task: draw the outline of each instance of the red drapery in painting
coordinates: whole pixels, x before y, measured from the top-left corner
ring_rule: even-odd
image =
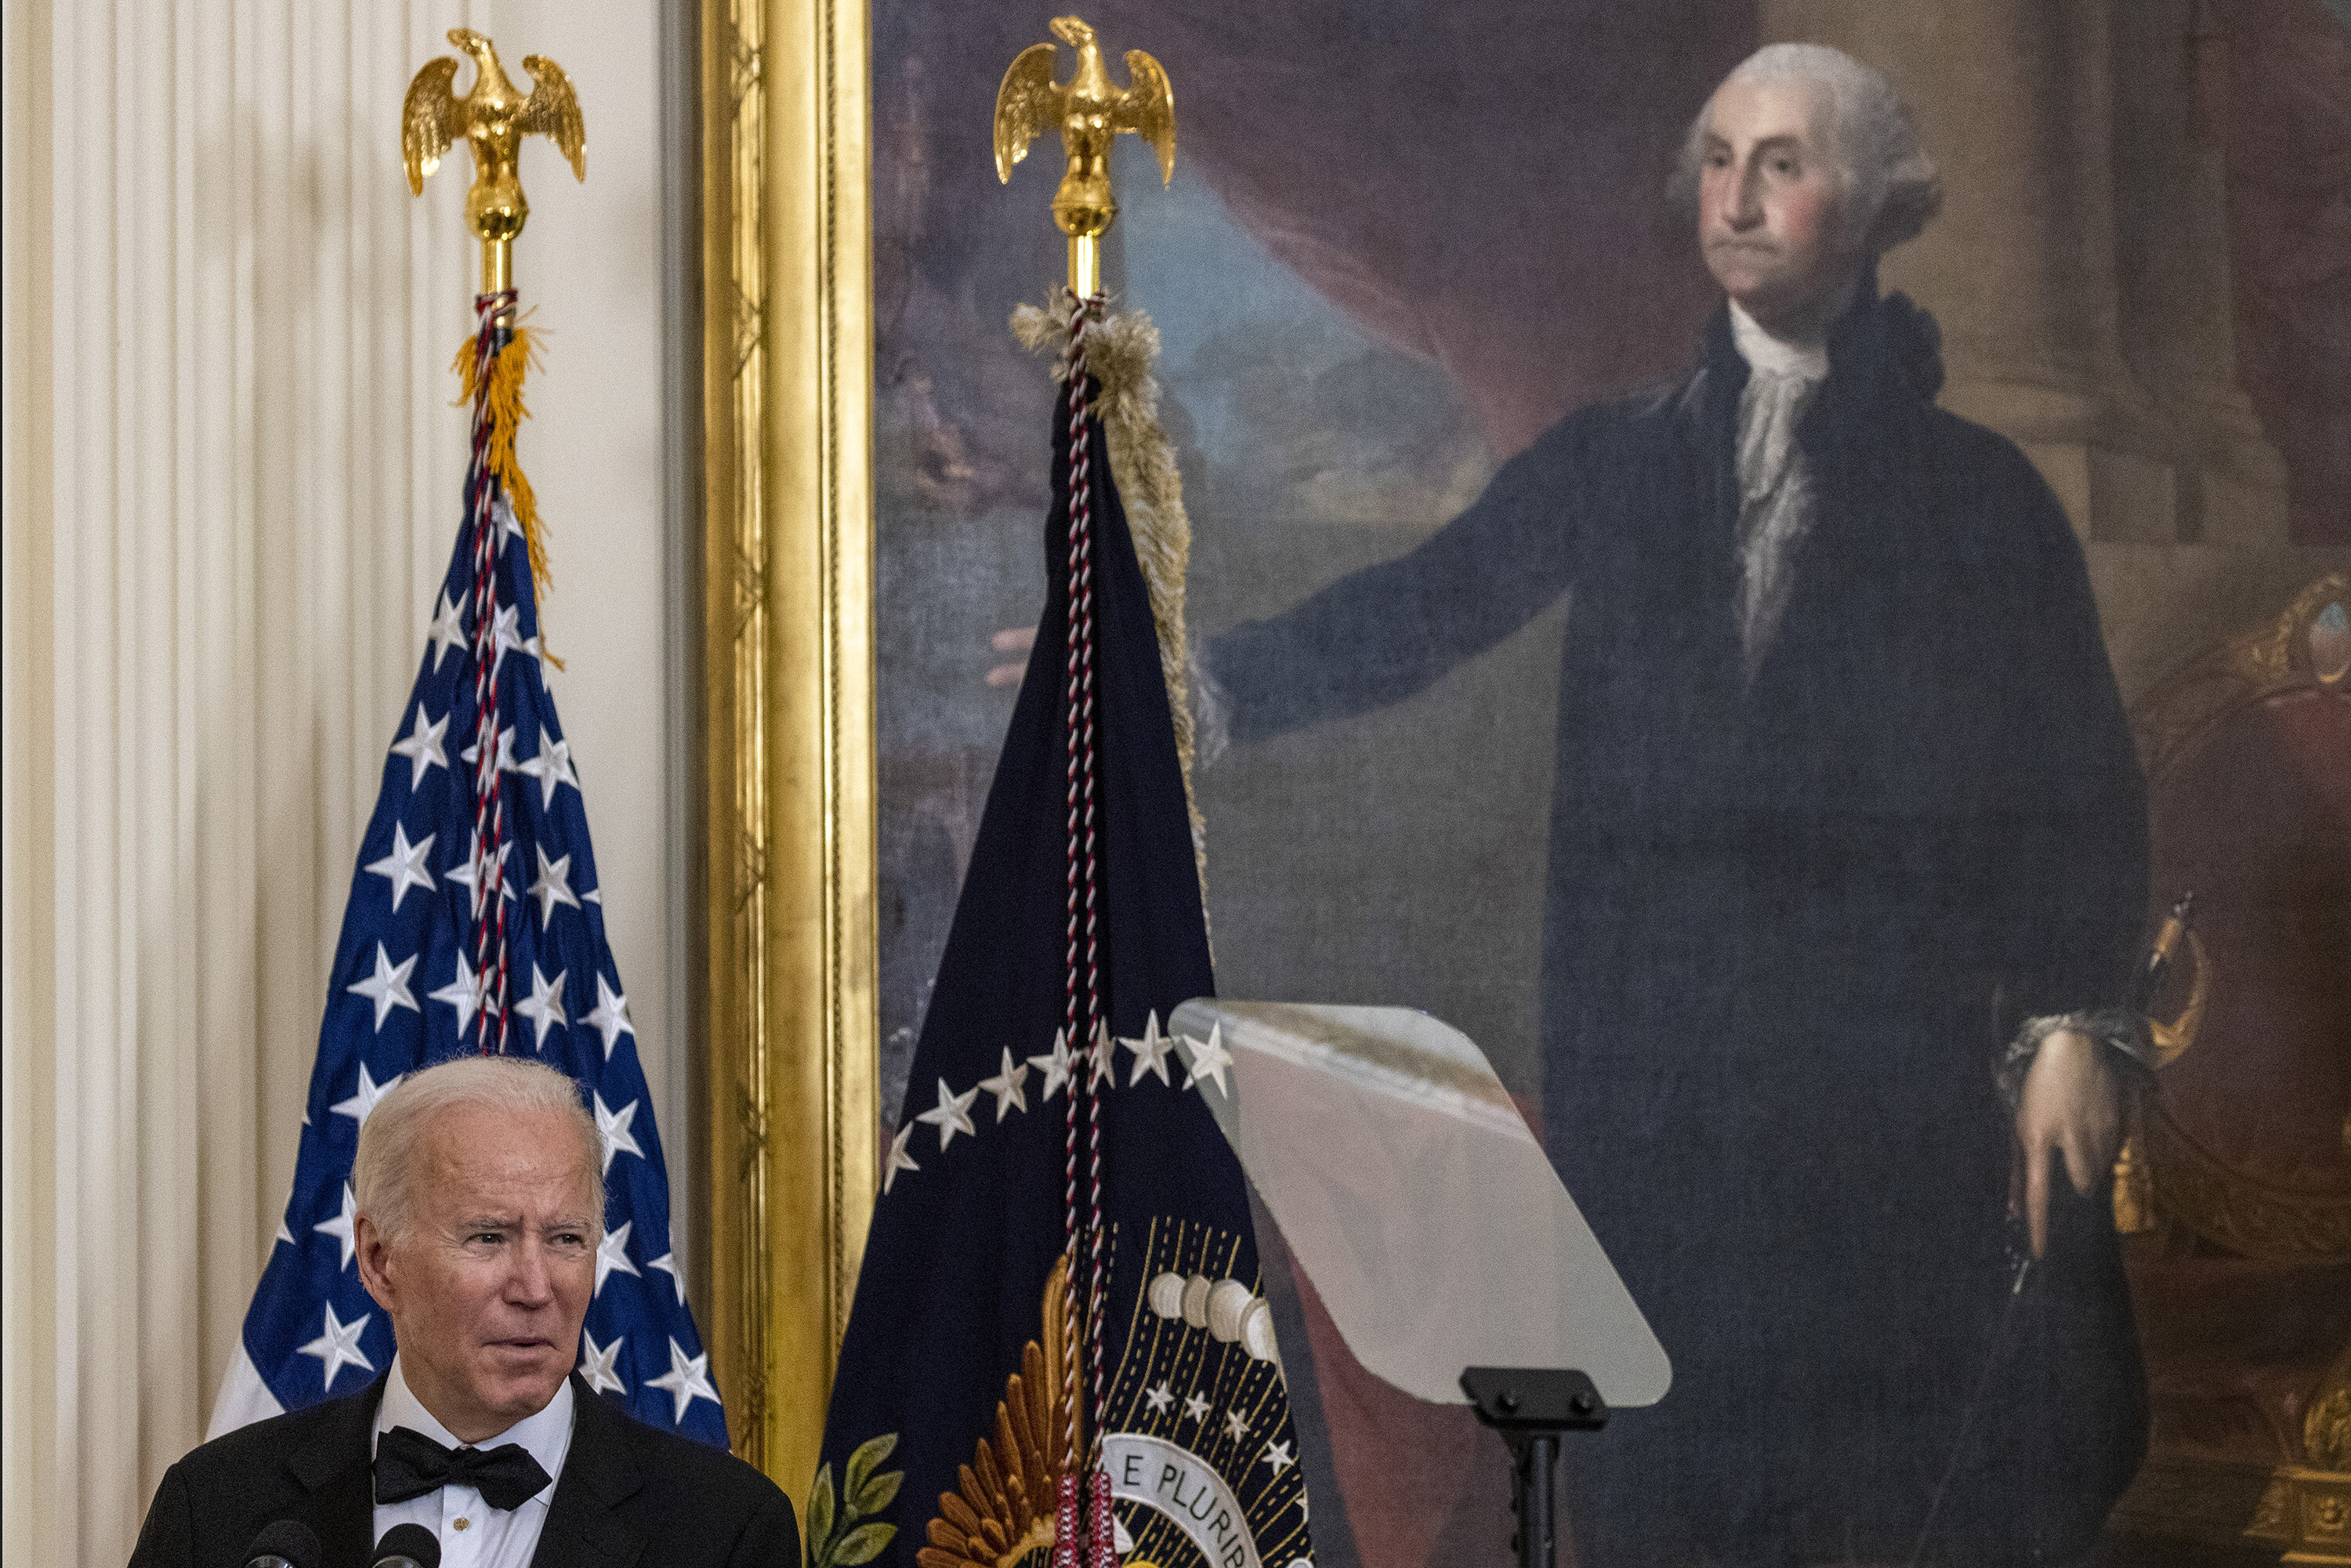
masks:
[[[1573,406],[1668,376],[1687,360],[1695,329],[1716,298],[1687,234],[1667,217],[1661,194],[1691,115],[1721,76],[1756,46],[1753,0],[1677,0],[1637,6],[1591,0],[1545,6],[1331,0],[1238,8],[1207,0],[1114,0],[1102,7],[1104,38],[1145,43],[1176,74],[1184,141],[1235,214],[1272,253],[1376,338],[1444,368],[1497,454],[1513,454]]]

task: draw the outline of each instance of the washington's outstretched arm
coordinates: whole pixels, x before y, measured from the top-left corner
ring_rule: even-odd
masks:
[[[1224,703],[1231,739],[1252,740],[1378,708],[1424,689],[1453,667],[1492,646],[1552,602],[1569,585],[1574,536],[1583,512],[1573,424],[1556,430],[1504,466],[1478,501],[1413,551],[1348,575],[1273,618],[1242,624],[1209,643],[1201,664]]]

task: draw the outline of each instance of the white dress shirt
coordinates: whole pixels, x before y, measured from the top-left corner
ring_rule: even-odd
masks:
[[[567,1456],[572,1432],[573,1392],[567,1379],[545,1409],[473,1446],[486,1451],[510,1442],[522,1445],[549,1475],[549,1483],[513,1511],[493,1510],[471,1486],[452,1484],[402,1502],[372,1506],[372,1535],[377,1541],[395,1524],[416,1523],[434,1532],[441,1544],[443,1568],[529,1568]],[[373,1427],[374,1438],[394,1427],[405,1427],[452,1449],[464,1446],[413,1395],[405,1381],[400,1358],[396,1353]]]
[[[1738,611],[1747,674],[1751,681],[1772,641],[1792,593],[1795,561],[1814,518],[1813,482],[1794,433],[1829,370],[1827,350],[1820,343],[1792,342],[1771,335],[1734,300],[1729,303],[1733,340],[1751,371],[1740,407],[1737,465],[1740,492],[1738,545],[1741,559],[1741,583]]]

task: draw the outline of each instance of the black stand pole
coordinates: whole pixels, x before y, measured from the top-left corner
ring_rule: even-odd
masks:
[[[1609,1413],[1590,1378],[1580,1371],[1473,1367],[1464,1370],[1459,1382],[1482,1424],[1500,1433],[1510,1453],[1512,1464],[1512,1505],[1518,1526],[1514,1544],[1520,1568],[1553,1568],[1556,1559],[1556,1516],[1553,1484],[1561,1436],[1567,1431],[1600,1429]]]

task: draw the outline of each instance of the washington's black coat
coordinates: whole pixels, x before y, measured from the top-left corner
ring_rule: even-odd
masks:
[[[800,1568],[799,1540],[791,1504],[771,1480],[731,1455],[643,1424],[594,1394],[575,1375],[573,1435],[533,1560],[536,1568],[622,1568],[638,1563],[716,1568]],[[232,1431],[192,1451],[168,1470],[151,1506],[130,1568],[244,1568],[255,1535],[275,1520],[300,1520],[319,1534],[327,1568],[366,1563],[372,1545],[371,1436],[384,1378],[360,1393]]]
[[[2007,1295],[2011,1132],[1991,1081],[1995,1051],[2020,1018],[2116,1000],[2146,905],[2144,792],[2075,539],[2054,497],[2014,444],[1933,405],[1941,373],[1931,318],[1872,288],[1831,339],[1831,372],[1800,430],[1819,499],[1781,630],[1750,685],[1736,622],[1736,416],[1747,371],[1718,314],[1693,374],[1666,394],[1574,413],[1504,467],[1479,502],[1409,555],[1345,578],[1278,618],[1237,628],[1208,651],[1239,741],[1369,709],[1421,689],[1572,590],[1559,716],[1542,981],[1546,1135],[1554,1161],[1676,1361],[1676,1389],[1656,1412],[1629,1412],[1574,1454],[1587,1566],[1658,1558],[1679,1537],[1740,1563],[1907,1556],[1996,1339],[2006,1348],[1936,1532],[1972,1561],[2057,1561],[2087,1542],[2144,1448],[2144,1394],[2114,1235],[2094,1203],[2064,1203],[2062,1242],[1996,1333]]]

